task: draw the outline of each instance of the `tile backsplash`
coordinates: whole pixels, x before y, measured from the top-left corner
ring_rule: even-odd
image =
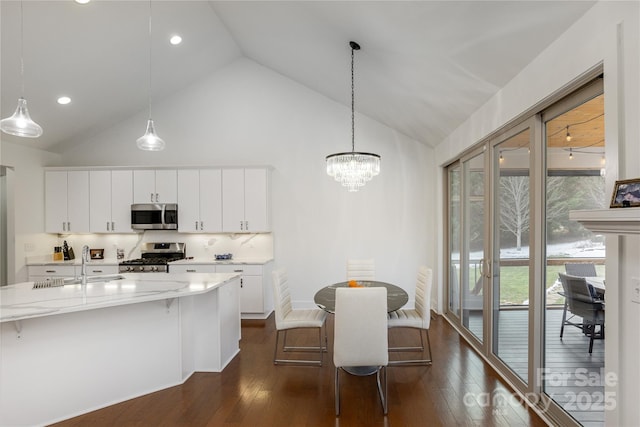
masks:
[[[263,233],[253,234],[249,233],[229,234],[193,234],[179,233],[172,231],[145,231],[144,233],[134,234],[111,234],[69,235],[59,238],[59,246],[65,239],[78,255],[83,245],[87,245],[92,249],[104,249],[104,259],[117,259],[117,249],[124,249],[124,259],[131,259],[140,257],[141,244],[148,242],[184,242],[186,246],[186,255],[197,259],[214,260],[216,254],[232,253],[234,258],[253,257],[273,257],[273,237],[271,233]],[[53,246],[50,252],[53,253]]]

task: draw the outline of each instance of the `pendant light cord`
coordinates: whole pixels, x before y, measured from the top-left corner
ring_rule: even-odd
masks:
[[[21,0],[20,5],[20,51],[21,73],[21,95],[24,99],[24,58],[23,60],[24,54],[24,47],[23,49],[24,42],[23,19],[23,3]]]
[[[148,49],[149,57],[149,63],[148,61],[149,68],[148,91],[149,120],[152,118],[151,109],[151,90],[152,86],[151,77],[152,73],[151,69],[152,53],[152,2],[153,1],[149,0],[149,24],[148,28],[149,32],[149,51]]]

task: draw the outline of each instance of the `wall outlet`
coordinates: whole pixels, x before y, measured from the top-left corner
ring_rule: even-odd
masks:
[[[24,243],[24,252],[32,252],[35,250],[35,246],[34,243],[30,243],[26,242],[28,243]]]
[[[640,304],[640,277],[632,277],[631,280],[631,287],[632,285],[631,291],[632,293],[631,298],[632,302],[634,302]]]

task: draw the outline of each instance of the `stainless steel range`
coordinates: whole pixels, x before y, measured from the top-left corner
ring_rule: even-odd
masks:
[[[154,243],[145,243],[142,248],[141,253],[141,258],[119,262],[119,273],[136,272],[159,272],[164,273],[168,272],[168,262],[179,260],[186,258],[186,247],[185,243]]]

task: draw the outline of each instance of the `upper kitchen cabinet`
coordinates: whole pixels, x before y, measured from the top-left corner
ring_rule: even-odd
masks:
[[[89,216],[89,171],[45,171],[45,231],[51,233],[81,233],[90,231]]]
[[[220,169],[184,169],[178,171],[178,216],[179,224],[178,228],[180,232],[222,232],[222,173]]]
[[[269,183],[269,170],[265,168],[248,168],[244,169],[222,169],[222,227],[224,232],[270,232]]]
[[[174,169],[171,170],[160,169],[156,170],[133,170],[133,203],[177,203],[177,171]]]
[[[90,172],[89,178],[90,184],[90,231],[96,233],[123,233],[132,232],[131,225],[131,205],[133,201],[133,172],[129,170],[98,170]]]

